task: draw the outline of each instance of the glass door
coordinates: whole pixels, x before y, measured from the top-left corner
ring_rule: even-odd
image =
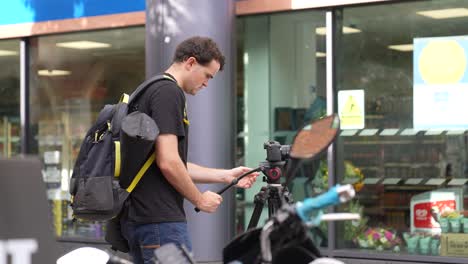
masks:
[[[9,158],[17,155],[21,152],[20,131],[20,51],[20,42],[17,40],[0,40],[0,65],[2,65],[2,69],[0,72],[0,157]]]
[[[144,79],[145,70],[144,55],[145,32],[143,27],[131,28],[37,37],[31,39],[31,125],[32,138],[35,143],[30,147],[44,163],[43,175],[52,209],[56,237],[77,238],[102,239],[104,224],[97,222],[72,222],[72,214],[70,206],[69,181],[80,146],[86,132],[95,121],[98,114],[105,104],[115,104],[123,93],[131,93]]]

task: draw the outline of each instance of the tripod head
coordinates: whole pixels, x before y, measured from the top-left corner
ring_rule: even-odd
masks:
[[[266,160],[270,162],[274,162],[283,161],[290,157],[289,156],[291,146],[289,145],[281,145],[279,142],[271,140],[264,143],[264,149],[266,150],[267,156]]]
[[[325,150],[334,140],[338,134],[339,126],[339,117],[336,115],[330,115],[305,126],[297,133],[293,141],[292,145],[282,145],[275,141],[268,141],[264,143],[264,147],[267,153],[267,158],[265,162],[260,163],[261,171],[265,174],[267,183],[279,183],[282,173],[286,179],[282,186],[288,186],[294,177],[295,173],[303,160],[313,159]]]
[[[279,183],[281,176],[284,172],[285,166],[289,157],[290,145],[282,145],[276,141],[271,140],[264,143],[264,148],[266,151],[267,156],[266,157],[266,161],[260,162],[260,169],[265,176],[263,180],[270,184],[274,184]]]

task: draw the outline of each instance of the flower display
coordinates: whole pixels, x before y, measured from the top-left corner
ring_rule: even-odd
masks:
[[[344,180],[349,180],[353,182],[353,187],[357,193],[365,186],[363,182],[365,177],[361,170],[357,167],[353,165],[351,161],[344,161]],[[316,174],[312,182],[314,189],[314,193],[320,193],[327,189],[328,189],[328,169],[326,161],[320,161],[319,170],[317,170]]]
[[[345,170],[345,179],[355,179],[355,181],[353,184],[354,189],[358,192],[363,188],[364,184],[363,185],[364,176],[362,172],[359,168],[354,166],[350,161],[346,161],[344,162]]]
[[[362,248],[365,248],[381,250],[388,250],[390,249],[394,251],[399,251],[401,243],[402,243],[401,238],[397,236],[396,232],[382,228],[368,228],[366,231],[357,237],[355,242]]]
[[[446,210],[442,212],[440,216],[441,218],[456,219],[460,218],[462,217],[462,213],[460,211],[452,210]]]

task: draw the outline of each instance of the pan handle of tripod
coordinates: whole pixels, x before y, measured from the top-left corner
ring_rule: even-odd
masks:
[[[245,173],[238,177],[233,180],[232,181],[231,183],[227,185],[216,193],[220,195],[233,186],[234,186],[243,178],[248,175],[252,173],[261,171],[262,169],[262,167],[261,166]],[[195,208],[195,210],[197,213],[201,211],[200,210],[199,208]]]
[[[296,204],[296,211],[298,215],[303,221],[307,222],[309,214],[315,211],[320,210],[329,206],[336,205],[340,203],[347,202],[355,196],[355,192],[353,187],[349,184],[344,186],[337,185],[327,191],[327,192],[316,197],[306,199],[301,203]]]

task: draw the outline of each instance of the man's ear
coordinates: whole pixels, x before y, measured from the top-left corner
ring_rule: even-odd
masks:
[[[187,68],[187,70],[190,70],[197,62],[197,60],[193,57],[189,57],[185,62],[185,64]]]

